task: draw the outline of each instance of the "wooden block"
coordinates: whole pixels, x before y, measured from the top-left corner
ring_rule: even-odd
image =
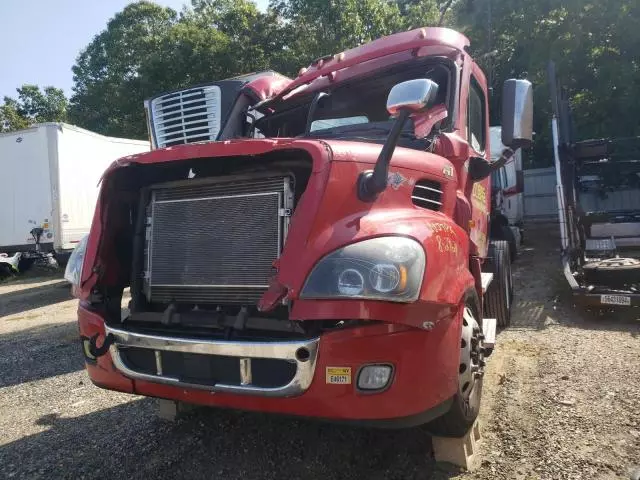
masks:
[[[174,421],[182,417],[188,413],[194,410],[195,406],[190,404],[170,400],[162,399],[158,399],[158,416],[163,419],[170,421]]]
[[[489,272],[481,272],[481,278],[482,292],[485,294],[494,277],[494,274]]]
[[[493,349],[495,347],[496,339],[496,328],[497,320],[494,318],[483,318],[483,329],[484,339],[483,343],[485,348]]]
[[[477,420],[469,431],[461,438],[432,437],[432,442],[435,460],[438,462],[447,462],[465,469],[470,472],[475,470],[479,465],[478,444],[481,438],[479,425]]]

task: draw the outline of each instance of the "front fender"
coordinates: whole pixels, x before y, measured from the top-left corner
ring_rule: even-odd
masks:
[[[279,262],[279,270],[275,281],[287,289],[287,299],[293,302],[291,319],[361,319],[382,320],[418,327],[431,319],[450,315],[457,307],[466,290],[474,287],[474,281],[468,267],[469,249],[468,234],[443,213],[417,207],[411,201],[412,185],[408,183],[397,188],[387,188],[374,203],[360,202],[355,191],[356,171],[353,164],[333,163],[328,184],[319,200],[312,227],[304,242],[296,242],[289,238]],[[311,270],[324,256],[346,245],[367,239],[387,235],[410,237],[418,241],[426,251],[426,267],[419,300],[413,303],[407,304],[365,300],[306,300],[300,298],[300,293]],[[414,170],[402,172],[408,178],[418,175]],[[307,217],[308,213],[298,209],[296,215]],[[290,230],[295,231],[295,217]]]

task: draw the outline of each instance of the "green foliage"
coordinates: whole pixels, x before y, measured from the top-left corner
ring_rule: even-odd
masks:
[[[192,6],[184,8],[180,14],[146,1],[131,4],[118,13],[80,54],[73,69],[75,83],[70,115],[72,121],[84,127],[104,134],[142,138],[147,135],[142,101],[160,92],[255,71],[271,69],[293,76],[315,58],[344,50],[385,35],[420,25],[435,24],[439,17],[438,5],[434,0],[418,1],[356,0],[272,0],[268,12],[260,12],[252,0],[192,0]]]
[[[517,0],[465,0],[457,4],[456,12],[459,23],[472,41],[472,52],[476,55],[486,72],[491,72],[495,94],[492,104],[492,122],[498,123],[500,87],[506,78],[527,76],[534,84],[536,144],[529,162],[530,166],[551,166],[552,158],[549,123],[551,116],[546,70],[549,59],[556,63],[561,82],[566,86],[573,105],[577,137],[582,138],[640,135],[636,100],[640,95],[640,4],[635,0],[540,0],[524,2]],[[489,43],[488,15],[491,6],[491,47]]]
[[[26,84],[17,89],[18,99],[5,97],[3,103],[0,107],[0,132],[12,131],[26,128],[36,123],[66,121],[68,103],[63,91],[53,87],[45,87],[43,92],[37,85]]]
[[[292,76],[314,59],[350,48],[388,34],[420,26],[441,24],[462,30],[471,38],[472,52],[491,80],[494,94],[491,100],[492,124],[499,124],[501,85],[507,78],[527,76],[534,83],[536,144],[529,158],[530,165],[548,166],[552,160],[549,135],[550,105],[546,83],[546,67],[550,58],[557,62],[559,73],[573,100],[579,137],[640,135],[636,103],[640,95],[640,4],[635,0],[453,0],[271,0],[267,12],[260,12],[252,0],[194,0],[180,14],[147,1],[130,4],[112,19],[79,56],[74,67],[75,84],[70,113],[72,122],[105,134],[144,138],[146,133],[142,100],[164,91],[268,68]],[[7,122],[21,122],[19,110],[6,102],[0,113]]]
[[[149,2],[143,1],[127,6],[112,19],[108,23],[106,30],[98,34],[79,56],[73,69],[75,83],[71,100],[70,117],[73,122],[90,130],[109,135],[143,138],[146,136],[144,114],[142,100],[156,92],[152,79],[143,74],[149,58],[153,58],[167,40],[177,16],[176,12]],[[168,66],[174,60],[169,58],[167,62]]]

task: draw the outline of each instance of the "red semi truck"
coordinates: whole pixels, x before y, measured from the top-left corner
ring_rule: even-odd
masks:
[[[503,91],[502,142],[507,148],[499,160],[490,161],[488,100],[485,75],[466,51],[469,41],[459,33],[445,28],[422,28],[390,36],[313,62],[293,80],[271,72],[246,76],[159,96],[147,104],[154,151],[120,159],[105,172],[90,234],[75,253],[67,271],[79,300],[79,328],[89,377],[99,387],[187,403],[314,417],[383,426],[428,425],[435,434],[462,436],[478,415],[485,359],[492,351],[496,325],[508,325],[513,291],[507,241],[490,239],[490,177],[516,150],[532,141],[532,87],[526,80],[507,80]],[[121,310],[123,292],[128,286],[132,296],[127,309]]]

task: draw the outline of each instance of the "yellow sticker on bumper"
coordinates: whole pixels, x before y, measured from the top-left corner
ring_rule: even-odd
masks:
[[[326,384],[351,384],[351,367],[326,367]]]

